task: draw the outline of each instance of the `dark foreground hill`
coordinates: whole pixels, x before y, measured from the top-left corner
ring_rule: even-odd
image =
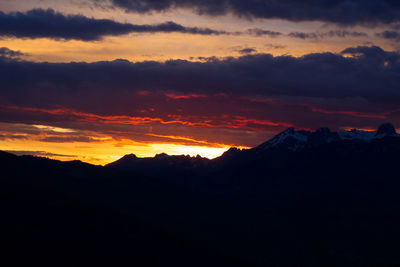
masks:
[[[146,209],[145,199],[142,194],[150,194],[155,202],[162,201],[163,195],[156,192],[162,186],[139,177],[132,177],[80,162],[61,162],[28,156],[18,157],[8,153],[0,152],[1,177],[0,183],[1,218],[0,223],[1,261],[8,266],[80,266],[84,264],[90,266],[220,266],[227,264],[234,266],[252,266],[251,262],[214,247],[210,240],[193,240],[177,231],[172,233],[164,224],[145,216],[140,211],[136,217],[136,209]],[[146,210],[145,215],[154,211]],[[172,189],[167,192],[174,193]]]
[[[391,125],[384,125],[375,132],[350,131],[336,133],[323,128],[315,132],[288,130],[256,148],[248,150],[232,149],[213,161],[198,157],[160,155],[154,158],[140,159],[131,154],[104,168],[78,162],[60,162],[41,158],[19,157],[6,153],[0,153],[1,183],[0,188],[2,207],[1,234],[5,246],[4,255],[18,263],[42,262],[56,266],[71,263],[105,264],[119,266],[375,266],[397,266],[400,262],[400,184],[399,167],[400,139]]]

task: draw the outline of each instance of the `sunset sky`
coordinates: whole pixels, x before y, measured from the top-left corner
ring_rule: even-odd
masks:
[[[28,154],[64,160],[80,160],[96,164],[106,164],[132,152],[140,157],[153,156],[158,153],[199,155],[211,158],[218,156],[232,146],[247,148],[256,146],[289,127],[312,130],[321,127],[328,127],[335,131],[356,128],[370,130],[385,122],[390,122],[400,128],[400,0],[212,0],[0,0],[0,149],[18,154]]]

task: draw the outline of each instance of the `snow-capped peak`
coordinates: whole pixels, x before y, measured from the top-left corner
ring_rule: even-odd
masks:
[[[306,142],[307,144],[309,132],[303,131],[297,131],[296,132],[294,128],[288,128],[288,129],[275,136],[275,137],[271,139],[265,143],[255,148],[257,150],[262,150],[274,147],[277,147],[281,145],[285,145],[288,149],[292,150],[296,150],[303,147]]]
[[[274,138],[270,140],[272,146],[277,145],[283,142],[291,142],[292,144],[297,143],[302,143],[307,141],[308,137],[306,132],[302,131],[295,131],[294,128],[289,128],[283,132],[279,134]]]
[[[395,128],[390,124],[384,124],[379,127],[377,131],[366,131],[354,129],[348,131],[332,132],[327,128],[320,128],[314,132],[301,130],[297,131],[293,128],[289,128],[274,137],[268,141],[255,148],[256,151],[259,151],[271,148],[282,147],[294,151],[301,149],[307,146],[316,146],[337,141],[348,140],[352,140],[362,142],[369,142],[375,139],[380,139],[389,136],[395,136],[400,137],[400,135],[396,133]]]

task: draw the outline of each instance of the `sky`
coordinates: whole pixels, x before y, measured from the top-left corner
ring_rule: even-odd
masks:
[[[173,155],[187,154],[192,156],[217,157],[230,147],[249,148],[264,142],[289,127],[308,130],[327,127],[334,131],[354,129],[374,130],[382,123],[390,122],[400,128],[400,2],[396,0],[215,0],[211,1],[171,0],[0,0],[0,149],[17,154],[27,154],[63,160],[78,160],[103,165],[131,153],[141,157],[150,157],[163,152]]]

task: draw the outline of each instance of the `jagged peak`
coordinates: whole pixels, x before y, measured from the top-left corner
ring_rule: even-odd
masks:
[[[292,127],[288,128],[284,131],[273,137],[273,138],[257,147],[253,149],[257,151],[279,146],[282,145],[286,145],[288,149],[293,150],[298,149],[296,148],[300,145],[301,146],[305,141],[306,143],[309,133],[310,132],[304,131],[296,131],[295,128]]]
[[[159,153],[161,154],[157,154],[152,158],[159,160],[169,160],[167,159],[176,160],[180,160],[184,159],[189,160],[198,160],[207,159],[202,157],[199,154],[195,156],[192,156],[188,154],[174,155],[169,155],[165,153]]]
[[[132,153],[133,154],[128,154],[123,156],[121,159],[129,160],[136,159],[137,159],[137,156],[136,155]]]
[[[232,147],[230,148],[221,155],[221,157],[227,157],[235,155],[243,150],[240,149],[235,147]]]
[[[396,136],[400,137],[396,132],[395,127],[389,123],[384,123],[375,131],[369,131],[354,129],[343,131],[335,132],[326,127],[319,128],[313,132],[305,130],[297,130],[293,127],[288,128],[275,136],[266,142],[250,150],[258,152],[257,153],[270,148],[283,148],[294,151],[309,147],[313,147],[334,142],[345,141],[370,142],[375,139],[380,139],[389,136]],[[176,160],[189,159],[193,161],[205,159],[199,155],[195,156],[183,155],[172,156],[165,153],[161,153],[154,156],[154,159],[161,160]],[[235,147],[231,147],[221,155],[221,158],[235,156],[243,150]],[[118,161],[123,161],[142,160],[134,154],[127,154]]]
[[[224,153],[234,153],[240,151],[242,150],[236,147],[231,147]]]
[[[274,147],[284,147],[290,150],[297,150],[309,146],[317,146],[323,144],[344,140],[351,140],[365,142],[371,142],[373,139],[382,138],[386,136],[398,136],[393,125],[389,123],[387,123],[380,126],[376,132],[372,132],[354,129],[348,131],[336,132],[332,132],[329,128],[325,127],[320,128],[313,132],[302,130],[297,131],[292,127],[278,134],[268,141],[255,148],[255,150],[262,150]]]

